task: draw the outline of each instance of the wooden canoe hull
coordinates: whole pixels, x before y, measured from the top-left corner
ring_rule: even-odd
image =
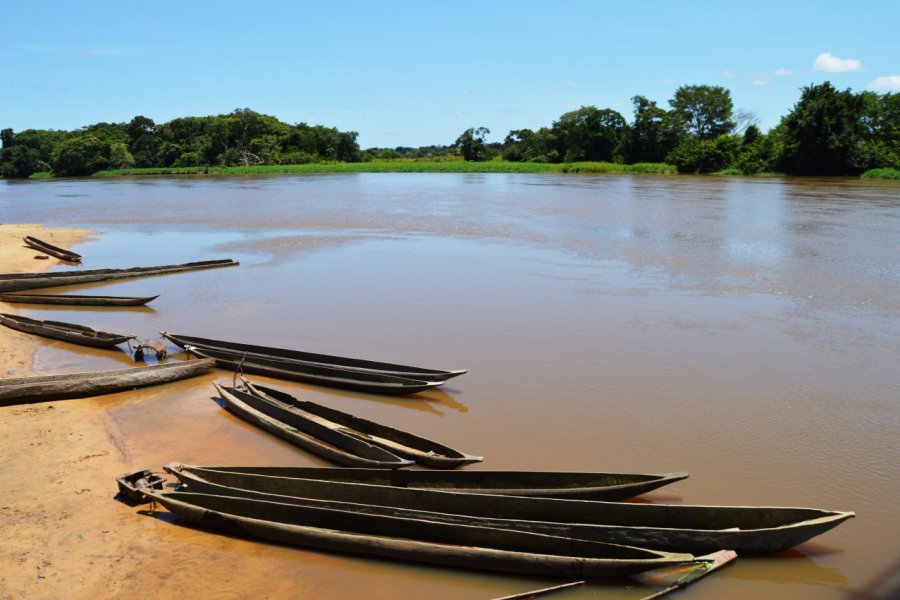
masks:
[[[148,386],[161,384],[201,374],[211,369],[216,363],[211,360],[195,360],[105,371],[4,379],[0,379],[0,406],[64,399],[94,396]]]
[[[0,313],[0,324],[22,332],[85,346],[100,348],[112,348],[137,336],[131,335],[122,335],[95,330],[91,328],[75,324],[52,321],[42,321],[20,316]]]
[[[309,479],[352,484],[362,484],[474,494],[503,495],[565,499],[616,501],[636,496],[688,477],[688,473],[675,473],[662,475],[590,472],[487,471],[477,470],[447,471],[414,470],[387,472],[368,469],[342,469],[307,467],[246,467],[230,466],[214,467],[184,466],[188,470],[198,470],[214,478],[229,478],[230,482],[243,483],[241,476],[264,477],[271,481],[299,479]],[[173,463],[172,467],[178,469],[178,463]]]
[[[263,401],[233,388],[225,387],[214,381],[214,385],[227,409],[243,419],[293,444],[339,465],[380,469],[394,469],[413,465],[412,461],[401,458],[379,447],[371,445],[364,441],[329,429],[268,405]]]
[[[11,293],[7,294],[0,294],[0,301],[11,303],[59,305],[102,306],[124,307],[129,306],[143,306],[159,296],[143,297],[94,296],[90,295],[74,295],[28,294]]]
[[[116,280],[161,275],[233,266],[240,264],[232,259],[222,259],[220,260],[199,261],[175,265],[169,265],[120,269],[103,269],[53,272],[49,273],[14,273],[0,274],[0,292],[5,292],[90,283],[102,281]]]
[[[534,576],[596,578],[626,575],[693,560],[693,555],[662,553],[636,548],[560,538],[530,533],[382,516],[210,495],[175,492],[151,492],[146,495],[170,511],[197,525],[280,543],[315,549],[436,565]]]
[[[164,467],[194,491],[204,491],[204,482],[232,489],[229,494],[269,500],[268,495],[376,505],[444,514],[443,520],[535,532],[617,544],[625,544],[660,550],[703,554],[727,547],[741,554],[771,554],[793,547],[825,532],[855,515],[851,512],[826,511],[806,508],[658,505],[475,494],[313,480],[293,479],[226,472],[175,464]]]
[[[265,375],[277,378],[294,380],[324,386],[363,392],[390,395],[406,395],[420,392],[437,387],[442,383],[420,381],[391,376],[351,371],[335,367],[299,364],[274,359],[243,355],[234,351],[207,347],[201,348],[187,346],[186,350],[191,354],[206,358],[214,358],[220,367],[235,370],[239,368],[245,372]]]
[[[254,383],[244,380],[247,392],[260,398],[282,403],[286,406],[294,408],[297,414],[308,415],[310,419],[326,422],[329,426],[352,435],[361,437],[369,443],[382,447],[394,454],[428,467],[439,469],[452,469],[484,460],[479,456],[468,455],[437,442],[400,430],[364,419],[309,401],[300,400],[289,394],[278,389]]]
[[[162,335],[180,347],[184,348],[189,345],[194,347],[227,350],[249,356],[295,362],[312,366],[316,365],[334,367],[378,375],[386,375],[424,381],[444,382],[451,378],[464,374],[466,370],[440,370],[337,356],[239,343],[161,332]]]
[[[32,236],[27,236],[22,240],[30,247],[60,259],[72,262],[82,262],[82,256],[74,252],[68,250],[48,243]]]

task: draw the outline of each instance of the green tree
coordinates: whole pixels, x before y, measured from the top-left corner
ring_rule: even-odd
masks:
[[[719,171],[730,165],[737,156],[741,141],[738,136],[723,134],[713,139],[702,139],[692,136],[685,138],[679,146],[670,152],[665,161],[676,166],[679,172],[690,173],[707,173]]]
[[[678,144],[680,131],[677,119],[669,112],[657,106],[656,102],[649,100],[642,96],[634,96],[632,100],[634,111],[634,121],[631,127],[626,143],[625,158],[629,163],[646,162],[663,162],[665,158]]]
[[[54,172],[57,176],[78,176],[89,175],[108,166],[108,157],[109,145],[104,143],[94,135],[81,133],[70,137],[57,145],[51,155],[51,165]]]
[[[626,138],[627,123],[620,113],[610,109],[599,109],[593,106],[588,106],[563,114],[552,126],[560,145],[560,152],[565,162],[586,161],[604,161],[611,162],[621,158],[622,145]]]
[[[116,169],[124,169],[132,167],[135,165],[135,160],[132,154],[130,153],[126,144],[122,142],[118,142],[111,145],[109,151],[109,166]]]
[[[490,133],[490,130],[484,127],[469,128],[460,135],[455,142],[454,146],[458,148],[465,161],[483,161],[487,159],[487,152],[485,142],[486,135]]]
[[[22,145],[11,145],[8,147],[4,144],[2,155],[2,162],[0,162],[0,175],[4,178],[26,178],[36,172],[40,171],[45,164],[40,159],[40,155],[38,150]]]
[[[735,124],[732,120],[733,104],[729,90],[719,86],[697,85],[679,87],[669,102],[674,112],[683,123],[688,133],[697,137],[701,140],[710,140],[720,135],[731,132]]]

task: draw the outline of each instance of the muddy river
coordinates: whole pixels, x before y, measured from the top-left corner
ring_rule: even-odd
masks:
[[[830,532],[779,556],[744,559],[691,588],[690,598],[867,598],[884,591],[883,577],[900,569],[900,435],[900,184],[843,179],[419,174],[357,174],[231,178],[160,178],[0,183],[0,222],[77,226],[98,231],[97,238],[73,248],[85,256],[84,268],[140,266],[232,257],[242,264],[233,268],[83,287],[80,292],[161,296],[146,308],[107,310],[19,306],[21,313],[156,339],[165,331],[470,372],[438,390],[406,398],[381,397],[261,378],[314,401],[407,429],[486,458],[476,469],[690,472],[690,478],[644,497],[654,503],[802,506],[855,511],[858,516]],[[178,593],[204,582],[212,597],[407,598],[491,598],[560,583],[372,560],[277,546],[186,528],[111,501],[98,509],[124,514],[136,532],[132,549],[141,562],[128,589]],[[98,402],[123,453],[139,468],[167,463],[321,465],[325,463],[234,418],[213,401],[212,379],[229,375],[222,371],[190,381]],[[125,365],[130,356],[48,342],[35,355],[35,367],[49,373]],[[639,598],[653,591],[629,580],[596,584],[554,598]]]

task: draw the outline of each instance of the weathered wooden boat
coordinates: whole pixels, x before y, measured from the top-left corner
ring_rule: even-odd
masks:
[[[149,469],[142,469],[135,471],[123,474],[116,478],[120,497],[134,505],[148,502],[144,495],[143,489],[161,490],[166,480],[164,476]]]
[[[236,266],[240,263],[230,259],[191,262],[182,264],[118,269],[103,269],[53,272],[49,273],[12,273],[0,274],[0,292],[4,292],[70,285],[170,274],[191,271]]]
[[[827,531],[853,517],[855,513],[802,508],[755,506],[717,506],[663,505],[475,494],[259,475],[171,463],[164,468],[194,491],[291,503],[291,498],[337,501],[433,513],[429,519],[535,532],[602,542],[627,544],[667,551],[682,551],[701,554],[728,547],[740,554],[770,554],[793,547]]]
[[[216,364],[213,360],[192,360],[169,363],[96,372],[87,372],[56,375],[0,379],[0,406],[93,396],[161,384],[197,375],[209,370]]]
[[[626,575],[693,560],[693,555],[658,552],[633,547],[562,538],[525,532],[366,514],[231,497],[180,492],[162,492],[148,491],[146,495],[173,513],[195,524],[241,535],[313,549],[418,562],[427,564],[534,576],[596,578]]]
[[[513,471],[488,471],[476,470],[454,471],[411,470],[390,472],[368,469],[347,468],[343,469],[308,467],[244,467],[230,466],[214,467],[182,466],[189,471],[200,470],[215,479],[236,476],[236,481],[243,483],[241,475],[293,479],[310,479],[344,483],[377,485],[409,489],[418,489],[479,494],[590,500],[616,501],[634,497],[687,478],[688,473],[654,474],[642,474],[587,472]],[[171,463],[171,467],[177,471],[180,467],[179,463]]]
[[[343,369],[381,375],[388,375],[423,381],[444,382],[451,378],[464,374],[467,370],[440,370],[337,356],[232,342],[161,332],[163,336],[182,348],[189,345],[201,349],[207,348],[228,350],[252,357],[258,357],[333,367],[338,367]]]
[[[133,297],[89,295],[42,294],[0,293],[0,301],[16,304],[78,305],[83,306],[110,306],[115,307],[142,306],[157,298],[159,295],[148,297]]]
[[[300,363],[256,356],[249,356],[237,351],[209,347],[199,348],[188,345],[185,349],[191,354],[206,358],[214,358],[220,367],[279,378],[356,391],[390,395],[406,395],[421,392],[440,386],[442,382],[429,382],[373,373],[366,373],[334,367]]]
[[[19,331],[76,344],[100,348],[111,348],[136,337],[132,335],[124,335],[95,330],[89,327],[76,324],[46,320],[42,321],[12,314],[0,313],[0,324]]]
[[[30,247],[60,259],[72,262],[82,262],[82,256],[76,253],[41,240],[32,236],[27,236],[22,239]]]
[[[369,443],[364,440],[330,428],[282,409],[272,403],[236,389],[213,383],[227,409],[243,419],[293,444],[339,465],[385,469],[394,469],[412,465],[412,461],[402,458],[383,448]]]
[[[429,439],[371,421],[309,401],[301,400],[281,390],[249,381],[244,378],[243,383],[245,392],[289,409],[300,418],[308,419],[351,436],[358,437],[369,443],[383,448],[396,455],[413,461],[421,465],[438,469],[452,469],[469,464],[482,461],[484,457],[469,455]]]

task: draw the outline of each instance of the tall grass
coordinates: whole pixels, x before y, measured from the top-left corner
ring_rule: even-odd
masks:
[[[890,168],[880,168],[876,169],[872,169],[865,172],[861,175],[862,178],[871,179],[879,179],[900,180],[900,169]]]

